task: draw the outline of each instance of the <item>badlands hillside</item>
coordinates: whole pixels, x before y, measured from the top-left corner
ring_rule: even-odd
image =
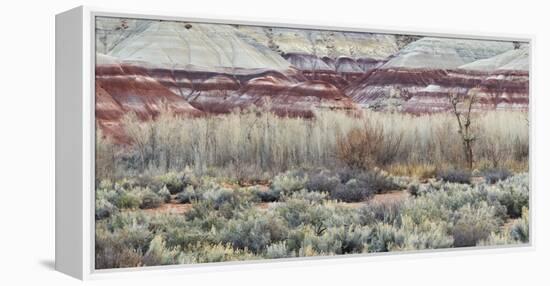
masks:
[[[107,132],[117,136],[121,118],[126,112],[134,112],[142,119],[153,118],[159,113],[161,106],[167,105],[177,113],[190,116],[224,113],[254,105],[264,106],[281,115],[311,117],[317,109],[343,110],[350,112],[363,108],[419,113],[439,112],[449,110],[448,97],[450,93],[466,96],[471,93],[479,94],[476,109],[526,110],[528,106],[529,68],[529,47],[523,43],[423,37],[397,35],[307,30],[215,24],[106,18],[98,18],[96,26],[96,111],[98,124]]]

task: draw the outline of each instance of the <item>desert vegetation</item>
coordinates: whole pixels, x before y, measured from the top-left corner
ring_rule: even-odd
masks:
[[[96,269],[106,268],[266,259],[513,244],[529,243],[529,138],[524,112],[485,112],[468,114],[468,132],[476,135],[467,148],[454,113],[442,113],[418,116],[401,113],[318,111],[313,118],[282,117],[257,108],[225,114],[200,117],[181,117],[165,111],[152,120],[143,121],[130,112],[122,120],[127,138],[126,142],[115,142],[98,129],[96,147]]]
[[[253,109],[229,114],[194,118],[177,117],[165,111],[154,120],[142,122],[132,113],[127,114],[123,121],[129,141],[126,145],[114,144],[98,130],[97,143],[97,178],[115,178],[144,173],[158,174],[190,167],[200,176],[214,170],[238,179],[268,179],[280,172],[294,168],[311,168],[322,166],[332,169],[344,166],[361,169],[377,168],[409,176],[425,172],[435,174],[437,170],[450,169],[468,169],[472,165],[471,171],[502,168],[514,171],[526,171],[528,167],[529,145],[528,129],[525,112],[487,112],[475,114],[469,125],[470,133],[475,132],[477,138],[469,143],[472,156],[465,156],[462,136],[454,115],[445,113],[418,116],[399,113],[382,113],[366,111],[352,116],[344,112],[330,111],[319,111],[314,119],[279,117],[267,111]]]

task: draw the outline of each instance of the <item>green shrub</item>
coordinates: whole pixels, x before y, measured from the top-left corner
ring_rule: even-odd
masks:
[[[116,203],[117,207],[122,209],[126,208],[131,209],[135,209],[139,207],[141,203],[141,199],[138,194],[131,192],[122,192],[118,197]]]
[[[168,189],[171,194],[176,194],[182,191],[189,186],[198,186],[200,183],[198,179],[190,168],[186,167],[182,172],[171,172],[160,175],[154,178],[154,181],[164,186]]]

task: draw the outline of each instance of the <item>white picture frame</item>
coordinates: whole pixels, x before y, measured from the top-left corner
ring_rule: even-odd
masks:
[[[186,16],[175,13],[165,13],[153,14],[111,10],[81,6],[56,15],[56,136],[56,181],[56,192],[55,269],[76,278],[84,280],[117,277],[128,275],[143,275],[177,273],[189,273],[207,271],[223,271],[237,268],[254,269],[270,267],[293,267],[303,265],[324,265],[328,263],[360,263],[366,260],[407,259],[411,257],[427,257],[473,253],[490,254],[513,251],[528,251],[534,249],[533,218],[535,211],[533,201],[533,152],[529,152],[530,198],[530,241],[527,245],[417,251],[410,253],[386,253],[362,255],[350,255],[331,257],[297,258],[279,260],[231,262],[195,265],[156,266],[143,268],[94,270],[94,186],[95,106],[94,98],[95,62],[95,31],[94,20],[96,16],[111,16],[135,18],[190,21],[195,22],[256,25],[295,28],[307,28],[378,33],[407,34],[474,39],[499,40],[528,42],[530,46],[530,73],[532,69],[533,36],[511,35],[465,34],[453,31],[421,30],[411,29],[342,27],[335,23],[317,23],[313,24],[265,22],[244,19],[220,19],[204,17]],[[533,113],[532,80],[529,85],[529,118],[532,123]],[[534,150],[533,145],[533,123],[530,127],[530,150]]]

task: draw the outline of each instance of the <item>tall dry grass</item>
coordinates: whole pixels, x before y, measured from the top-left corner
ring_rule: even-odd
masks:
[[[232,176],[240,177],[264,173],[273,173],[299,167],[321,167],[332,168],[346,165],[347,161],[340,155],[347,140],[355,140],[354,145],[362,144],[350,135],[354,133],[366,142],[379,147],[360,154],[351,149],[350,158],[363,157],[371,162],[367,166],[391,169],[397,166],[402,169],[414,169],[414,165],[426,169],[450,166],[462,167],[464,163],[462,146],[455,121],[451,114],[436,114],[419,116],[397,113],[385,113],[364,111],[361,116],[352,116],[336,111],[319,111],[313,119],[281,117],[259,109],[198,118],[178,118],[166,112],[153,121],[141,122],[135,115],[129,114],[123,120],[126,132],[133,142],[131,146],[119,146],[115,148],[109,140],[99,135],[96,148],[98,176],[126,173],[159,172],[183,169],[186,165],[194,168],[196,172],[203,173],[213,168],[229,170]],[[528,163],[529,133],[525,112],[511,112],[493,111],[474,115],[472,120],[475,137],[473,150],[476,167],[511,167],[525,170]]]

